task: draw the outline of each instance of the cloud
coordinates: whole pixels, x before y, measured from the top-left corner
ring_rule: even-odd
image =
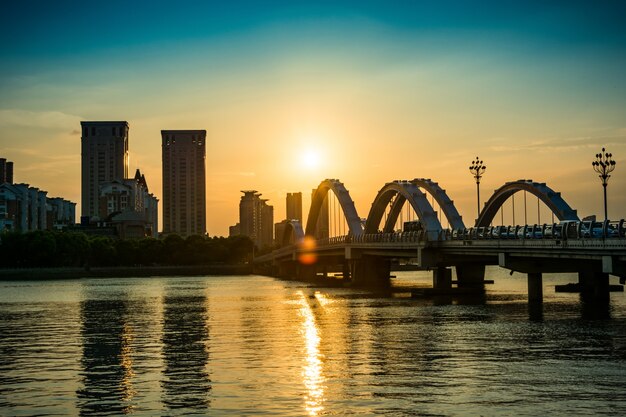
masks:
[[[522,143],[518,140],[507,139],[503,138],[494,139],[493,142],[514,142],[517,143],[513,145],[505,144],[495,144],[489,147],[492,151],[499,152],[508,152],[527,151],[542,152],[565,151],[574,151],[584,149],[594,149],[602,147],[620,147],[626,145],[626,132],[621,129],[611,135],[591,137],[560,138],[537,140],[532,141],[529,143]]]
[[[82,118],[78,116],[57,111],[46,111],[38,112],[16,109],[2,109],[0,112],[0,128],[11,127],[31,127],[51,129],[62,129],[66,130],[71,127],[78,126]]]

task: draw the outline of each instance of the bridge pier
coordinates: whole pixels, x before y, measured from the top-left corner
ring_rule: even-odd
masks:
[[[484,288],[485,264],[463,264],[455,266],[457,276],[458,286],[460,288]]]
[[[610,299],[609,274],[595,271],[584,271],[578,273],[579,283],[581,294],[586,300],[597,302],[604,302],[608,303]]]
[[[531,304],[538,304],[542,303],[543,297],[543,289],[542,274],[537,272],[527,273],[528,287],[528,302]]]
[[[352,261],[353,268],[352,271],[352,280],[354,286],[367,287],[386,288],[390,287],[390,260],[380,257],[368,256],[364,256],[359,259]]]
[[[440,290],[446,290],[451,289],[452,283],[452,272],[450,268],[442,267],[437,267],[433,269],[433,288]]]
[[[298,261],[287,261],[278,263],[276,267],[277,271],[277,276],[281,278],[290,278],[292,279],[298,276]]]

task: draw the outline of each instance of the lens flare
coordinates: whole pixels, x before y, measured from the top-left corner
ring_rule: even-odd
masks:
[[[315,251],[316,247],[316,243],[315,239],[309,236],[305,236],[299,244],[298,260],[301,264],[306,265],[311,265],[316,263],[317,259],[317,255]]]

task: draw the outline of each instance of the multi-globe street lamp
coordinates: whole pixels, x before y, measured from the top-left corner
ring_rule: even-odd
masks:
[[[603,186],[604,196],[604,210],[605,220],[608,220],[607,197],[607,191],[608,179],[610,178],[610,174],[615,168],[616,162],[612,158],[612,154],[607,152],[603,147],[601,153],[596,154],[596,160],[592,162],[593,169],[598,173],[601,180]]]
[[[474,177],[476,181],[477,189],[477,219],[480,215],[480,193],[479,188],[480,180],[482,176],[486,169],[486,165],[483,165],[483,161],[476,157],[474,161],[473,160],[469,169],[471,173]]]

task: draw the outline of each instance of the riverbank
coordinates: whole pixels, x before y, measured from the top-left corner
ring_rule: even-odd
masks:
[[[43,280],[66,279],[95,278],[123,277],[178,276],[219,275],[248,275],[252,273],[252,267],[249,265],[189,265],[187,266],[147,266],[125,267],[92,267],[88,269],[79,267],[39,268],[30,268],[0,269],[0,281],[19,280]]]

